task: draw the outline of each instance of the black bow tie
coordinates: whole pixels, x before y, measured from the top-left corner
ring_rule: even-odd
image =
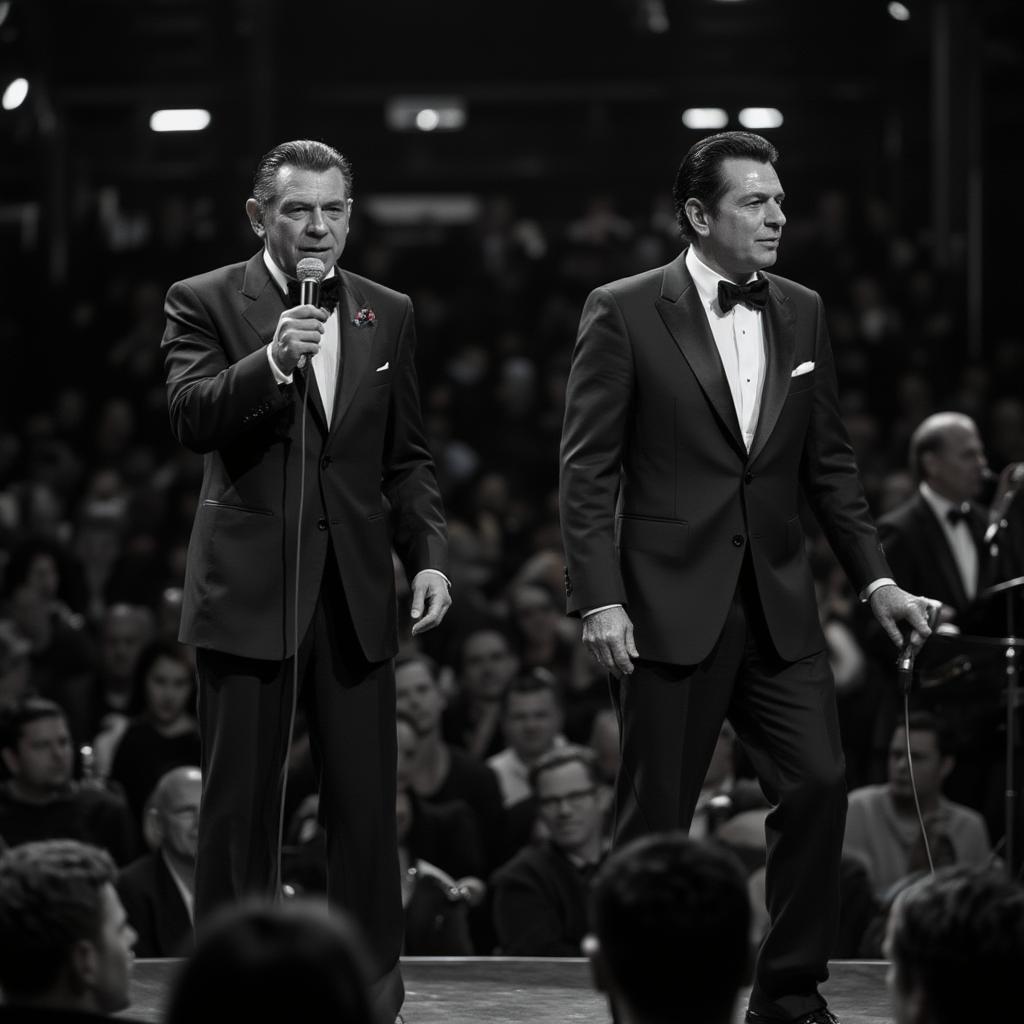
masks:
[[[966,503],[960,506],[953,506],[947,509],[946,514],[946,520],[955,527],[960,522],[969,523],[970,517],[970,506]]]
[[[332,276],[324,279],[320,283],[319,305],[331,313],[340,301],[341,285],[340,274],[336,273]],[[287,298],[290,306],[296,306],[300,304],[301,290],[299,281],[288,280],[288,294]]]
[[[718,283],[718,302],[723,313],[727,312],[739,303],[744,303],[754,309],[764,310],[767,305],[769,294],[769,281],[765,278],[760,278],[755,281],[740,285],[723,280]]]

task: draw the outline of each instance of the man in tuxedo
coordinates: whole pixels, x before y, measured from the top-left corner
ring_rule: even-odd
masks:
[[[298,700],[304,701],[320,788],[328,851],[328,897],[354,914],[369,936],[380,1012],[395,1015],[403,997],[398,966],[402,924],[395,828],[395,691],[392,659],[397,649],[397,605],[391,554],[393,544],[411,581],[414,635],[440,623],[449,605],[445,524],[435,473],[422,428],[415,364],[414,314],[408,297],[340,268],[352,207],[350,165],[339,152],[317,141],[282,143],[261,158],[245,213],[264,248],[248,260],[174,284],[167,294],[164,346],[171,425],[181,444],[204,455],[204,476],[188,554],[180,640],[196,647],[204,788],[200,822],[195,896],[197,920],[247,893],[278,895],[284,768]],[[295,287],[298,262],[319,259],[326,267],[320,306],[300,304]]]
[[[987,512],[976,504],[988,468],[984,447],[976,425],[970,417],[957,412],[940,412],[925,419],[915,430],[910,441],[910,468],[919,485],[916,493],[898,507],[879,519],[878,528],[889,564],[902,584],[943,602],[939,621],[956,622],[979,594],[979,582],[985,577],[986,557],[983,539],[988,522]]]
[[[771,922],[758,959],[747,1021],[835,1021],[818,991],[839,917],[839,869],[846,799],[835,699],[798,509],[801,493],[815,513],[847,574],[897,645],[903,621],[917,645],[929,634],[926,601],[896,587],[875,533],[838,406],[836,381],[821,298],[806,287],[763,271],[775,264],[785,217],[774,146],[752,133],[729,131],[695,143],[680,165],[675,187],[677,217],[688,247],[673,263],[594,290],[585,304],[569,377],[561,453],[560,497],[569,613],[583,615],[583,641],[612,677],[612,692],[622,725],[622,762],[616,787],[616,843],[647,833],[688,827],[723,719],[729,718],[775,807],[767,819],[767,900]]]

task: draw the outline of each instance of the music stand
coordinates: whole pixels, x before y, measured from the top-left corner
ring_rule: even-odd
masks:
[[[1005,676],[1006,740],[1006,777],[1004,811],[1006,868],[1009,878],[1014,878],[1014,831],[1016,819],[1015,760],[1016,734],[1016,712],[1020,690],[1018,664],[1024,644],[1024,638],[1009,634],[1004,637],[991,637],[934,633],[917,655],[915,673],[922,689],[941,685],[984,669],[997,670],[1001,665]],[[1006,582],[1019,586],[1024,584],[1024,577]]]

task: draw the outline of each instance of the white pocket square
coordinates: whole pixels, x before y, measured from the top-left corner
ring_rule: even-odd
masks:
[[[375,372],[380,372],[384,371],[388,369],[390,364],[388,360],[384,364],[376,368]],[[809,364],[812,365],[814,364]]]
[[[815,365],[814,361],[807,361],[798,365],[791,373],[791,377],[795,377],[800,376],[812,371],[814,369]]]

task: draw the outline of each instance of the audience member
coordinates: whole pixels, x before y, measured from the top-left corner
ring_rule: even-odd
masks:
[[[409,788],[421,801],[436,804],[462,800],[473,813],[484,849],[487,869],[495,867],[500,853],[505,824],[502,798],[496,776],[489,768],[475,760],[464,749],[447,744],[442,737],[441,725],[445,699],[440,687],[435,663],[425,655],[414,654],[396,661],[397,708],[414,724],[417,736],[415,758],[408,771]]]
[[[863,859],[876,894],[883,899],[893,886],[930,867],[915,804],[914,785],[924,822],[932,862],[937,866],[956,864],[980,867],[992,858],[985,822],[976,811],[943,798],[942,786],[953,766],[944,727],[928,712],[913,712],[909,718],[909,732],[902,723],[894,730],[889,749],[889,771],[887,783],[858,788],[850,792],[844,844],[845,852]]]
[[[601,868],[594,883],[590,904],[592,928],[584,943],[596,989],[606,994],[612,1019],[619,1024],[664,1024],[684,1020],[700,1024],[728,1024],[733,1020],[740,988],[749,982],[752,958],[749,927],[751,917],[744,878],[729,854],[676,832],[643,837],[615,851]]]
[[[0,856],[0,984],[5,1002],[0,1008],[0,1021],[35,1022],[67,1022],[100,1020],[129,1006],[129,981],[135,936],[114,887],[115,867],[108,854],[89,845],[70,840],[54,840],[19,845]]]
[[[978,1021],[1010,1021],[1019,1011],[1020,968],[1024,961],[1024,888],[991,870],[984,872],[954,866],[914,882],[898,895],[890,913],[884,951],[891,963],[887,977],[897,1024],[961,1024]]]
[[[467,634],[462,643],[460,653],[461,678],[459,692],[447,705],[443,719],[443,731],[446,742],[465,748],[472,757],[482,760],[499,752],[505,743],[500,724],[502,696],[519,669],[519,660],[513,651],[509,638],[498,628],[486,627]]]
[[[59,705],[42,698],[30,697],[0,713],[0,757],[9,777],[0,787],[0,834],[10,846],[32,841],[59,838],[79,839],[107,850],[118,864],[125,864],[136,852],[135,831],[126,803],[121,797],[99,786],[76,783],[72,778],[73,751],[66,717]]]
[[[523,849],[494,875],[494,919],[501,953],[505,955],[550,956],[578,956],[587,927],[587,902],[591,880],[604,854],[602,831],[603,810],[599,797],[595,758],[589,749],[569,744],[550,750],[533,762],[530,777],[542,821],[550,838]]]
[[[173,957],[185,955],[192,948],[194,877],[202,778],[199,768],[184,766],[173,768],[160,778],[148,802],[145,814],[144,832],[151,851],[127,865],[119,874],[116,885],[129,919],[137,935],[135,954],[140,957]]]
[[[143,649],[136,664],[132,710],[135,714],[116,745],[109,778],[120,785],[125,794],[137,828],[141,827],[143,809],[158,780],[173,767],[198,764],[200,759],[200,742],[195,713],[195,678],[192,664],[181,644],[156,641]]]
[[[340,911],[302,900],[270,905],[248,903],[232,906],[214,916],[198,937],[195,951],[185,964],[169,994],[165,1024],[222,1024],[226,1021],[300,1021],[304,1024],[379,1024],[371,1003],[368,961],[364,941],[354,920]]]

